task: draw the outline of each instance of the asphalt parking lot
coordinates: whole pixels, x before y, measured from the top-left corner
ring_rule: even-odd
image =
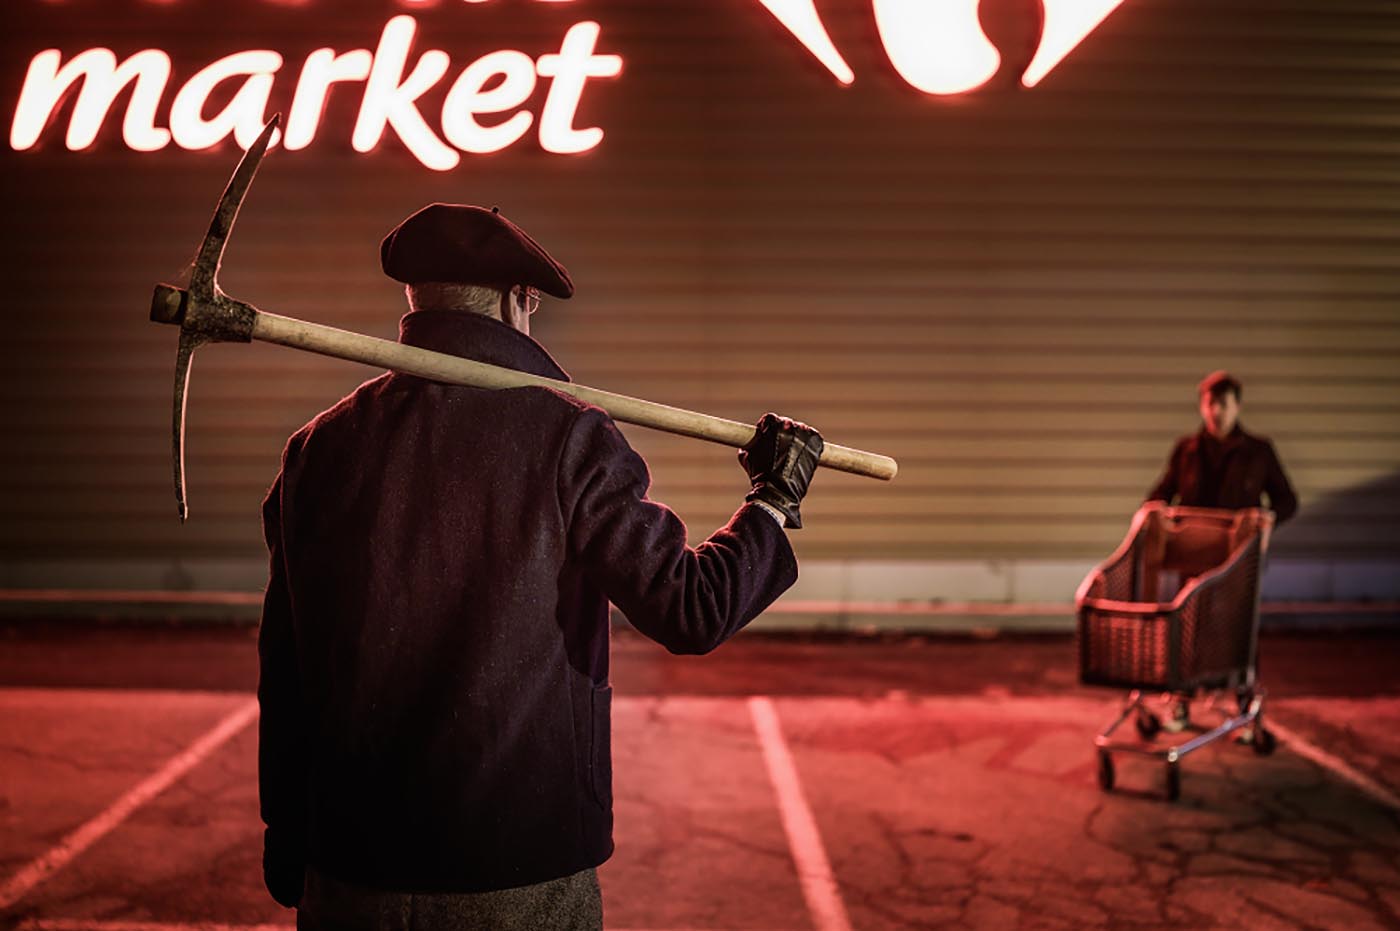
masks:
[[[1356,634],[1265,637],[1260,675],[1272,691],[1268,712],[1281,744],[1270,757],[1226,741],[1186,760],[1179,802],[1163,801],[1161,768],[1148,760],[1121,762],[1118,791],[1106,795],[1096,782],[1092,737],[1114,714],[1122,695],[1076,685],[1072,643],[1061,637],[818,639],[744,635],[709,658],[676,658],[630,634],[616,637],[614,653],[617,853],[601,870],[608,927],[625,931],[738,931],[742,929],[1048,928],[1394,928],[1400,920],[1400,637]],[[295,919],[261,891],[250,629],[114,627],[49,623],[5,627],[0,662],[0,902],[7,926],[54,931],[173,931],[291,926]]]

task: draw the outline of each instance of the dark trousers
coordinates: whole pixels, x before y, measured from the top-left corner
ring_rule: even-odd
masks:
[[[603,931],[601,894],[595,870],[590,868],[572,875],[538,884],[482,893],[409,893],[374,890],[346,884],[312,869],[307,870],[305,887],[297,918],[298,931]]]

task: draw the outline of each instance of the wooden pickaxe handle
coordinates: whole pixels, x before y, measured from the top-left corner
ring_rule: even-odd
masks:
[[[739,448],[754,438],[755,426],[689,410],[540,376],[279,315],[259,311],[253,326],[252,338],[402,372],[446,383],[492,389],[538,386],[557,390],[604,409],[615,420]],[[885,480],[894,478],[898,463],[891,457],[827,442],[818,465],[840,471]]]
[[[754,426],[698,412],[527,373],[260,310],[243,303],[229,301],[252,315],[250,338],[457,385],[494,389],[539,386],[560,391],[602,408],[616,420],[739,448],[754,437]],[[898,468],[894,458],[827,442],[818,465],[853,474],[886,480],[894,478]],[[165,285],[157,289],[151,316],[156,322],[179,323],[183,315],[184,291]]]

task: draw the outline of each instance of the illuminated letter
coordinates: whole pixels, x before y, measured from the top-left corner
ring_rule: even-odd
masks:
[[[530,127],[534,116],[528,111],[519,112],[492,128],[482,126],[473,118],[480,113],[496,113],[522,106],[533,92],[536,82],[535,62],[520,51],[502,50],[484,56],[467,67],[453,85],[444,103],[442,115],[443,131],[449,142],[466,152],[485,153],[497,151],[517,141]],[[489,91],[482,88],[498,73],[504,79]]]
[[[820,18],[813,0],[758,0],[786,28],[843,84],[851,84],[854,79],[854,74],[832,42]]]
[[[282,55],[268,50],[251,50],[230,55],[215,62],[194,75],[175,96],[170,115],[171,131],[177,144],[186,149],[201,149],[213,146],[232,133],[239,145],[246,149],[256,140],[265,122],[265,113],[275,74],[282,64]],[[220,113],[206,120],[202,112],[214,88],[223,81],[240,76],[244,78],[243,84]],[[271,140],[275,144],[279,135],[275,132]]]
[[[1033,87],[1110,15],[1124,0],[1045,0],[1045,23],[1042,41],[1022,78],[1022,83],[1027,87]]]
[[[115,53],[101,47],[80,53],[60,69],[61,53],[56,48],[40,52],[32,59],[23,84],[11,129],[10,144],[16,150],[26,150],[35,144],[64,93],[81,77],[83,81],[67,132],[66,145],[69,150],[81,150],[92,144],[116,96],[131,80],[136,82],[123,122],[123,139],[129,147],[138,151],[155,151],[169,144],[170,131],[154,127],[155,112],[171,70],[170,58],[158,49],[141,51],[117,66]]]
[[[352,145],[358,152],[368,152],[377,145],[387,124],[392,126],[408,148],[425,166],[437,170],[450,170],[461,161],[458,153],[443,143],[428,126],[417,109],[415,101],[444,75],[451,60],[446,52],[431,49],[422,55],[407,79],[402,77],[410,47],[416,31],[416,21],[409,15],[400,15],[390,20],[385,26],[375,55],[352,139]]]
[[[564,37],[559,53],[542,55],[538,60],[537,69],[540,76],[554,78],[541,114],[539,133],[541,144],[545,150],[557,153],[578,153],[595,147],[603,138],[603,130],[595,127],[580,130],[573,128],[572,123],[587,79],[591,77],[614,77],[622,71],[622,59],[616,55],[593,55],[600,28],[596,22],[582,22],[573,26]]]
[[[359,49],[338,56],[331,48],[322,48],[312,52],[307,58],[300,75],[289,114],[283,146],[289,150],[304,149],[314,138],[331,84],[342,81],[364,81],[369,74],[373,55],[366,49]]]
[[[995,74],[1000,64],[1000,55],[982,31],[978,16],[978,0],[874,0],[875,19],[884,47],[895,69],[909,84],[926,93],[944,95],[967,91],[982,85]]]

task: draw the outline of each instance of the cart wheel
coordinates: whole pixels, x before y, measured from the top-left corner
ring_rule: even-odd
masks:
[[[1177,801],[1180,796],[1180,771],[1177,764],[1167,764],[1165,792],[1167,800],[1173,802]]]
[[[1164,729],[1172,733],[1177,733],[1190,726],[1190,698],[1178,698],[1172,705],[1170,718],[1163,722]]]
[[[1276,737],[1272,732],[1265,729],[1262,723],[1257,723],[1253,729],[1253,740],[1251,745],[1255,755],[1264,756],[1272,754],[1276,748]]]
[[[1098,781],[1102,790],[1109,791],[1113,790],[1115,779],[1115,769],[1109,752],[1101,749],[1098,753]]]
[[[1139,711],[1135,721],[1137,731],[1143,740],[1150,741],[1162,730],[1162,722],[1154,713],[1146,711]]]

